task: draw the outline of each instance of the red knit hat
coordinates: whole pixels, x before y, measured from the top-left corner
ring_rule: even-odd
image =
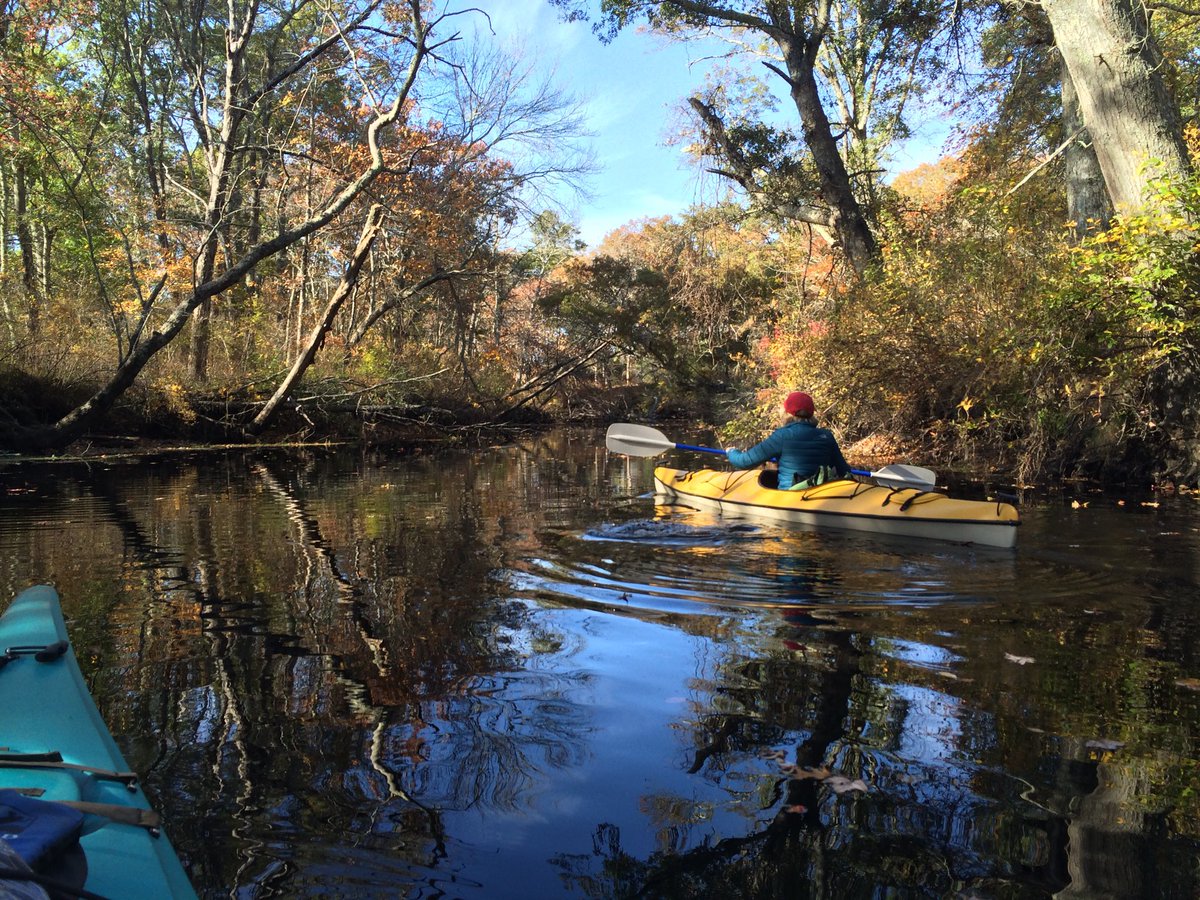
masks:
[[[785,400],[784,407],[787,413],[794,416],[810,416],[814,414],[815,408],[813,400],[809,394],[797,391],[789,394]]]

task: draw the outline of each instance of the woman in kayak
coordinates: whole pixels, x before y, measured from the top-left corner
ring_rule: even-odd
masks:
[[[806,487],[849,474],[850,469],[832,432],[816,426],[814,402],[809,394],[797,391],[789,394],[784,403],[785,410],[792,418],[763,441],[745,451],[731,447],[727,452],[728,461],[736,469],[752,468],[774,458],[778,459],[779,489]]]

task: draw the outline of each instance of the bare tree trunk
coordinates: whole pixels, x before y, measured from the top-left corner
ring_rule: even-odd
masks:
[[[376,204],[370,208],[355,250],[320,320],[310,334],[303,352],[298,356],[286,377],[252,422],[249,430],[253,433],[260,433],[273,417],[281,403],[285,401],[314,360],[327,335],[338,312],[357,284],[362,267],[378,234],[383,212],[382,207]]]
[[[39,282],[39,296],[48,299],[51,295],[51,267],[52,249],[56,230],[50,228],[43,222],[38,222],[36,227]]]
[[[294,284],[289,291],[284,317],[284,332],[281,346],[286,349],[292,348],[292,322],[297,294],[297,288]]]
[[[229,5],[229,19],[225,34],[225,56],[223,80],[222,111],[219,129],[209,137],[204,149],[209,179],[209,192],[205,208],[204,226],[207,232],[195,265],[194,283],[198,285],[208,283],[215,273],[222,227],[234,198],[235,184],[233,162],[236,151],[234,139],[241,131],[249,112],[244,103],[244,72],[246,48],[253,34],[258,11],[258,2],[250,2],[238,18],[233,4]],[[192,338],[189,357],[189,368],[192,379],[206,381],[207,375],[213,295],[209,294],[199,299],[194,308]],[[252,265],[246,268],[245,275],[254,269]],[[196,80],[202,84],[203,75]]]
[[[1111,201],[1118,214],[1138,210],[1154,202],[1153,180],[1156,176],[1181,177],[1191,172],[1178,113],[1162,77],[1162,60],[1148,26],[1148,10],[1143,4],[1125,0],[1044,0],[1042,5],[1048,15],[1054,35],[1078,97],[1083,123],[1090,133]]]
[[[1105,188],[1103,175],[1089,134],[1084,125],[1072,79],[1064,63],[1061,81],[1064,131],[1070,142],[1063,155],[1069,222],[1073,223],[1074,241],[1078,242],[1088,235],[1107,229],[1111,213],[1111,206]]]
[[[801,122],[803,136],[818,174],[820,193],[816,203],[799,204],[787,200],[781,213],[830,230],[854,272],[862,276],[878,259],[878,247],[852,186],[851,178],[824,108],[816,75],[818,56],[830,26],[831,0],[814,0],[808,14],[802,17],[789,3],[766,3],[764,18],[731,8],[737,4],[725,4],[700,0],[672,0],[670,4],[691,15],[703,16],[762,32],[779,48],[785,68],[767,62],[765,66],[785,81]],[[756,167],[745,160],[712,108],[694,98],[691,103],[703,120],[711,138],[731,164],[734,172],[719,171],[748,189],[763,192]]]
[[[7,165],[0,165],[0,275],[6,274],[8,270],[7,263],[7,249],[9,245],[10,225],[10,186],[9,169]]]
[[[309,284],[310,274],[310,241],[306,239],[302,244],[294,317],[294,349],[298,351],[302,345],[303,322],[306,311],[306,300],[310,288]],[[293,325],[289,323],[289,329]]]
[[[18,241],[22,262],[22,279],[27,307],[27,326],[31,337],[36,337],[40,329],[40,302],[38,292],[39,281],[33,232],[29,222],[28,203],[28,184],[24,164],[18,161],[15,168],[14,177],[15,207],[14,211]]]
[[[203,381],[207,379],[209,350],[211,337],[212,301],[210,297],[199,304],[192,318],[193,322],[189,355],[189,373],[194,380]]]
[[[854,271],[862,276],[876,259],[877,245],[853,191],[849,174],[839,150],[821,101],[812,61],[808,59],[809,54],[800,47],[784,47],[790,78],[790,92],[801,118],[805,142],[812,154],[819,176],[822,196],[831,209],[831,228]]]

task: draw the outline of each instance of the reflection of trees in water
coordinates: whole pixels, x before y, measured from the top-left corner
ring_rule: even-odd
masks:
[[[693,724],[695,755],[689,771],[730,793],[729,808],[757,803],[745,834],[713,840],[676,839],[642,861],[624,852],[614,826],[598,826],[593,857],[562,857],[556,860],[570,881],[590,896],[694,897],[701,896],[805,897],[902,895],[941,896],[965,891],[1053,893],[1067,885],[1067,818],[1020,795],[1027,785],[998,771],[992,773],[969,758],[954,758],[962,749],[953,733],[938,735],[946,755],[906,756],[900,746],[912,737],[914,711],[901,683],[881,674],[867,635],[803,616],[792,616],[779,635],[786,649],[726,658],[717,672],[711,691],[723,712],[698,716]],[[642,802],[663,833],[689,830],[694,813],[684,798],[657,796]],[[870,792],[838,792],[822,779],[831,772],[867,782]],[[973,714],[947,699],[947,716],[969,730],[988,717]],[[787,759],[774,773],[762,758],[778,746],[792,746]],[[1061,782],[1075,800],[1091,787],[1076,772]]]
[[[812,560],[783,558],[771,569],[788,593],[824,619],[788,614],[789,623],[760,646],[729,653],[709,684],[710,701],[689,724],[693,735],[692,774],[727,792],[726,811],[744,810],[749,822],[743,834],[724,826],[719,841],[683,796],[658,795],[642,801],[647,817],[660,834],[659,851],[642,860],[625,852],[613,826],[599,826],[593,856],[557,859],[571,881],[595,896],[853,896],[977,894],[992,896],[1196,896],[1196,872],[1178,860],[1195,859],[1196,845],[1167,821],[1174,801],[1157,773],[1179,770],[1176,753],[1125,759],[1073,734],[1131,719],[1124,703],[1146,711],[1150,739],[1179,729],[1157,721],[1162,708],[1142,700],[1150,670],[1128,671],[1145,653],[1139,645],[1114,655],[1108,650],[1139,639],[1095,638],[1101,624],[1088,612],[1080,614],[1031,598],[1032,610],[985,609],[1001,621],[971,628],[963,608],[864,611],[836,602],[837,577]],[[760,750],[789,745],[788,767],[816,765],[869,784],[869,793],[838,794],[818,778],[763,773]],[[919,651],[946,656],[947,634],[962,645],[957,675],[938,665],[910,665],[885,636],[894,628]],[[1021,667],[1004,658],[1007,651],[1031,653],[1049,665],[1030,669],[1041,681],[1013,681]],[[1067,656],[1093,644],[1104,649],[1090,667]],[[752,558],[755,565],[784,547],[781,543]],[[1037,626],[1013,632],[1013,618]],[[1191,808],[1186,793],[1173,795]]]
[[[1197,883],[1191,865],[1196,846],[1169,826],[1166,813],[1137,812],[1155,791],[1152,767],[1067,735],[1043,734],[998,698],[989,660],[1003,652],[969,654],[963,668],[979,677],[954,681],[956,694],[946,693],[933,671],[908,667],[894,653],[894,642],[875,637],[871,622],[836,628],[836,614],[820,619],[792,614],[765,645],[727,654],[708,685],[711,704],[690,723],[695,753],[689,771],[728,793],[725,809],[749,809],[746,832],[722,838],[689,835],[693,816],[685,797],[655,796],[642,803],[654,825],[672,838],[644,860],[625,852],[614,826],[598,825],[593,855],[557,858],[567,878],[589,896],[657,897],[998,896],[1194,896]],[[805,767],[865,780],[870,791],[839,794]],[[779,745],[789,748],[787,763],[773,773],[761,757]],[[931,644],[911,646],[936,652],[938,639],[930,633]],[[897,621],[882,617],[885,634]],[[917,641],[921,626],[908,619]]]
[[[252,478],[240,457],[154,466],[139,474],[55,470],[22,531],[4,537],[57,578],[80,654],[109,721],[203,884],[286,894],[321,877],[427,890],[468,853],[448,830],[449,812],[540,809],[537,786],[551,768],[580,764],[591,745],[588,681],[570,677],[571,633],[538,633],[541,620],[489,578],[519,557],[588,562],[596,550],[575,540],[573,527],[619,491],[601,456],[566,442],[555,443],[504,448],[447,468],[421,459],[363,467],[312,460],[267,461]],[[1044,896],[1061,888],[1064,896],[1196,895],[1196,820],[1192,695],[1170,687],[1195,660],[1197,604],[1164,600],[1162,586],[1103,604],[1078,592],[1064,606],[1014,592],[1000,604],[896,610],[851,608],[874,584],[801,557],[783,540],[736,561],[779,579],[787,600],[815,613],[766,628],[731,617],[629,611],[698,637],[696,708],[679,723],[696,789],[644,796],[642,813],[660,839],[654,854],[629,855],[613,826],[598,827],[594,855],[559,859],[564,874],[594,896],[851,896],[873,892]],[[760,754],[783,746],[789,765],[817,764],[869,783],[869,794],[837,794],[816,779],[795,777]],[[953,649],[955,681],[894,652],[906,640],[919,649]],[[1129,541],[1129,560],[1118,555],[1088,587],[1108,583],[1142,551]],[[907,576],[890,557],[874,568],[881,585]],[[101,577],[86,565],[101,556],[122,561]],[[1124,748],[1098,751],[1087,738],[1118,737]],[[1037,657],[1037,666],[1003,663],[1004,651]],[[1071,576],[1074,559],[1051,569]]]
[[[216,473],[185,465],[152,469],[144,482],[83,478],[79,493],[94,493],[127,556],[135,592],[107,591],[97,621],[114,613],[143,623],[137,633],[122,634],[104,655],[140,661],[138,690],[104,689],[120,696],[114,731],[155,737],[157,749],[140,737],[130,762],[146,770],[148,790],[186,813],[188,826],[171,828],[175,842],[204,883],[280,889],[296,866],[312,871],[329,866],[347,876],[394,886],[430,880],[448,851],[443,813],[453,810],[515,810],[529,804],[546,769],[582,763],[588,713],[575,699],[584,680],[527,670],[523,641],[561,647],[561,636],[532,633],[523,607],[493,599],[490,580],[507,520],[528,529],[527,498],[504,489],[507,480],[530,481],[528,465],[483,465],[444,483],[418,471],[407,494],[404,469],[373,471],[362,481],[332,467],[288,468],[261,460],[250,467],[259,490],[244,497],[245,473]],[[484,480],[498,490],[474,490]],[[105,665],[101,679],[119,674]]]

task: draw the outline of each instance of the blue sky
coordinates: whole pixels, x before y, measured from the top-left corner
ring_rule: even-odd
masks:
[[[712,193],[712,178],[703,181],[678,146],[666,146],[667,133],[677,129],[683,102],[704,83],[712,49],[684,43],[667,43],[658,37],[632,29],[623,30],[611,44],[602,44],[586,22],[564,23],[546,0],[462,0],[463,5],[485,10],[499,41],[520,44],[544,66],[555,71],[557,83],[584,103],[598,170],[588,185],[591,197],[582,199],[565,198],[568,219],[572,220],[589,246],[595,248],[609,231],[636,219],[680,213]],[[937,158],[943,127],[932,121],[920,125],[918,137],[899,159],[897,171]],[[486,21],[477,15],[478,28],[486,28]]]

